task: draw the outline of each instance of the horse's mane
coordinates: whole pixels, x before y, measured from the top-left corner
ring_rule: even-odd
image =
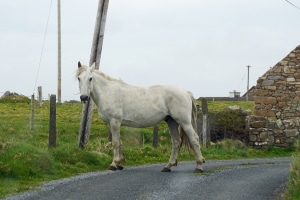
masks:
[[[113,78],[107,75],[100,71],[95,69],[93,72],[101,76],[107,80],[111,81],[115,81],[120,83],[127,84],[125,83],[120,79]],[[83,65],[84,66],[79,67],[76,72],[75,77],[78,78],[80,74],[84,71],[88,70],[88,67]]]

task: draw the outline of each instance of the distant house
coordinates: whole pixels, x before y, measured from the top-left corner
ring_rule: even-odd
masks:
[[[254,100],[255,91],[256,87],[254,86],[253,86],[243,95],[242,96],[243,98],[247,98],[246,97],[248,93],[248,99],[252,101]]]

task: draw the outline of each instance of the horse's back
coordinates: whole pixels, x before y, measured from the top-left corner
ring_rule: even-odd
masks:
[[[191,114],[192,105],[191,100],[191,94],[185,90],[177,86],[171,85],[153,85],[155,86],[143,87],[135,87],[125,90],[127,95],[123,95],[122,103],[123,101],[123,125],[127,126],[140,127],[145,127],[154,125],[158,123],[162,120],[167,116],[171,116],[175,118],[180,118],[180,114],[183,117],[189,117]]]

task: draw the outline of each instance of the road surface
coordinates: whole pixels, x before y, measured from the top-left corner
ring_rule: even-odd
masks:
[[[5,200],[92,200],[158,200],[174,200],[178,199],[189,200],[228,200],[254,200],[268,199],[272,200],[281,199],[287,182],[291,162],[292,158],[271,158],[267,159],[256,159],[207,161],[204,165],[205,174],[194,174],[193,171],[195,166],[195,162],[179,162],[178,166],[172,168],[172,172],[168,173],[159,172],[163,168],[162,164],[151,165],[135,167],[128,167],[121,171],[111,172],[110,171],[89,173],[74,177],[46,183],[37,189],[7,198]]]

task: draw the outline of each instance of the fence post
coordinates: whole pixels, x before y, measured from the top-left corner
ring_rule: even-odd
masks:
[[[203,119],[202,130],[202,134],[203,144],[202,144],[204,148],[207,148],[207,135],[208,119],[208,111],[207,102],[205,98],[202,98],[202,107]]]
[[[49,148],[53,148],[56,147],[56,95],[51,95],[50,98],[50,112],[49,129]]]
[[[156,148],[158,147],[158,125],[155,125],[153,128],[153,138],[152,145],[155,149]]]
[[[112,135],[111,130],[109,125],[108,128],[108,141],[111,142],[112,142]]]
[[[38,89],[38,103],[40,107],[42,104],[42,86],[39,86]]]
[[[34,93],[31,97],[31,110],[30,125],[30,130],[33,130],[34,128]]]

